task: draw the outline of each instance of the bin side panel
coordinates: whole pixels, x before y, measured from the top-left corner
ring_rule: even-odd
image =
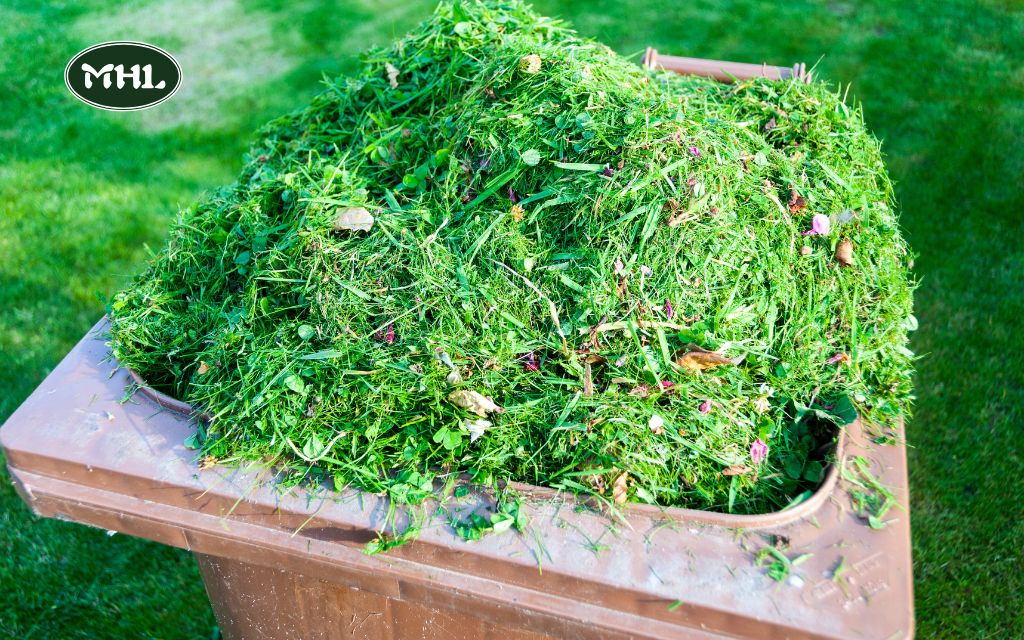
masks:
[[[495,625],[466,613],[411,603],[289,572],[199,553],[195,555],[225,640],[247,640],[256,638],[310,640],[364,639],[369,640],[425,640],[436,638],[455,640],[551,640],[552,636]]]

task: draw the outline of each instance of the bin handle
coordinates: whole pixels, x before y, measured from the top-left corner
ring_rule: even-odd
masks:
[[[804,63],[797,63],[790,67],[781,67],[762,64],[741,63],[665,55],[660,55],[655,48],[647,47],[642,60],[643,66],[652,70],[661,69],[684,75],[695,75],[709,77],[724,82],[731,82],[735,79],[743,80],[760,77],[777,80],[796,78],[803,82],[811,82],[812,72],[807,70]]]

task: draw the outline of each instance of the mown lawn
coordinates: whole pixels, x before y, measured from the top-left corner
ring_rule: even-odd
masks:
[[[632,55],[651,44],[664,52],[747,61],[816,62],[820,76],[850,84],[875,132],[884,140],[908,235],[919,256],[915,348],[920,355],[917,413],[909,427],[917,612],[920,637],[1023,637],[1024,462],[1021,438],[1024,421],[1024,248],[1024,9],[1017,2],[831,2],[543,0],[537,8],[570,19],[580,30]],[[8,416],[102,312],[101,299],[122,285],[160,241],[173,213],[204,190],[232,180],[254,127],[308,100],[322,75],[353,70],[358,50],[388,42],[430,11],[433,2],[386,0],[354,2],[130,2],[112,10],[109,2],[46,3],[16,0],[0,5],[0,421]],[[0,636],[19,638],[210,638],[217,633],[197,572],[187,553],[67,523],[35,520],[4,481],[0,499]],[[173,99],[146,113],[104,113],[72,100],[63,86],[63,66],[82,47],[112,39],[144,40],[173,51],[185,69],[186,85]]]

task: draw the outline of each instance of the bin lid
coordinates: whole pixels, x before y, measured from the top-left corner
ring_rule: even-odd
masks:
[[[743,521],[700,516],[681,509],[626,508],[624,521],[586,507],[570,496],[542,492],[525,500],[531,525],[524,534],[508,532],[468,543],[454,533],[450,520],[494,508],[492,496],[480,491],[419,510],[425,517],[419,539],[379,555],[366,555],[364,547],[385,525],[389,505],[384,497],[351,489],[339,492],[323,487],[283,487],[272,470],[255,465],[202,467],[184,442],[196,429],[188,417],[162,406],[142,393],[131,394],[132,377],[112,360],[101,320],[0,429],[0,438],[14,482],[26,502],[40,515],[76,521],[212,555],[290,571],[399,599],[456,609],[495,623],[553,635],[620,637],[900,638],[913,636],[913,606],[906,462],[904,445],[870,445],[857,424],[848,426],[843,461],[859,457],[870,463],[873,476],[890,489],[902,508],[890,510],[883,527],[875,530],[853,510],[844,479],[825,488],[811,508]],[[774,581],[755,560],[759,550],[781,541],[780,554],[787,559],[805,558],[784,581]]]

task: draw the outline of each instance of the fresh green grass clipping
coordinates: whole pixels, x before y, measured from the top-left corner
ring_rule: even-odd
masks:
[[[212,416],[202,447],[217,460],[270,459],[294,472],[379,491],[392,485],[395,470],[469,472],[482,484],[510,479],[644,502],[747,513],[783,508],[821,479],[822,461],[813,451],[856,411],[883,426],[909,411],[912,358],[905,333],[912,325],[908,249],[901,238],[878,143],[865,129],[860,113],[823,84],[758,80],[729,85],[650,72],[515,1],[443,3],[429,21],[385,51],[369,53],[361,76],[331,81],[306,109],[274,121],[259,133],[238,182],[184,211],[165,248],[136,282],[111,302],[114,354],[155,386],[186,400]]]

